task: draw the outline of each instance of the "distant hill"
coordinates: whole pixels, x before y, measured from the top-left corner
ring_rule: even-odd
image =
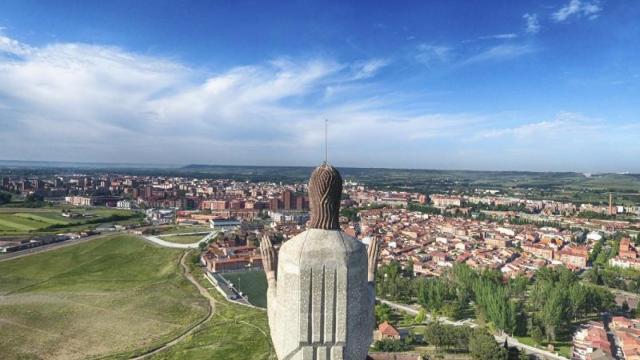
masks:
[[[393,190],[408,190],[426,193],[454,192],[461,193],[472,193],[477,189],[487,190],[491,189],[514,195],[526,194],[529,198],[543,198],[577,202],[600,202],[605,200],[609,191],[619,195],[619,199],[635,203],[640,202],[640,174],[584,174],[573,172],[492,171],[441,170],[338,167],[344,178],[378,188]],[[184,166],[168,165],[38,162],[0,161],[0,175],[34,175],[57,174],[102,174],[106,173],[153,176],[177,176],[199,178],[231,179],[240,181],[297,182],[306,182],[315,167],[309,166],[245,166],[192,164]]]

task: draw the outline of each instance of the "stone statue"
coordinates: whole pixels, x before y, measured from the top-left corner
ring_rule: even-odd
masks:
[[[375,303],[374,283],[378,252],[378,244],[373,240],[368,248],[359,241],[343,233],[339,227],[339,209],[342,190],[342,180],[338,170],[325,162],[312,173],[309,183],[309,191],[311,210],[310,228],[284,243],[277,255],[268,236],[263,237],[261,244],[262,259],[268,282],[268,314],[271,337],[279,360],[365,360],[367,356],[375,320],[373,311]]]

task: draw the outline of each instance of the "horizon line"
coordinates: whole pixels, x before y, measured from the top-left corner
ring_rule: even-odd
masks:
[[[98,169],[108,169],[107,165],[120,165],[120,167],[125,167],[132,168],[138,166],[150,169],[180,169],[191,166],[231,167],[266,168],[313,168],[318,165],[255,165],[212,164],[192,163],[179,164],[157,163],[137,163],[115,162],[104,162],[98,161],[94,162],[86,161],[35,160],[16,160],[0,159],[0,169],[7,168],[4,163],[42,163],[65,164],[94,165],[102,165],[93,168]],[[449,171],[454,172],[469,172],[516,173],[554,173],[558,174],[569,173],[585,175],[605,175],[609,174],[618,175],[640,175],[640,173],[628,172],[630,171],[618,172],[607,171],[601,172],[589,172],[570,170],[561,171],[543,170],[486,170],[452,169],[422,168],[382,167],[343,166],[338,167],[348,169],[368,169],[391,170],[420,171],[434,171],[445,172]],[[46,168],[46,166],[36,166],[42,168]],[[64,168],[64,166],[56,166],[60,168]],[[25,164],[24,168],[29,168]]]

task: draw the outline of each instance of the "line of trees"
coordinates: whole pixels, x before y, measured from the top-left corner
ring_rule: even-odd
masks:
[[[532,315],[531,319],[528,324],[530,335],[538,340],[544,335],[548,341],[556,340],[558,332],[566,332],[570,330],[572,321],[578,320],[590,314],[596,314],[608,310],[615,306],[614,295],[608,290],[580,282],[577,276],[565,268],[561,267],[557,269],[541,268],[536,275],[536,279],[531,288],[527,306]]]
[[[420,212],[426,214],[440,215],[441,214],[441,210],[432,206],[428,205],[421,205],[414,203],[409,203],[407,207],[408,211],[415,211]]]
[[[533,281],[521,276],[504,282],[501,272],[494,270],[476,271],[464,264],[456,264],[439,278],[412,278],[396,261],[382,267],[378,274],[378,294],[391,300],[408,302],[415,299],[426,311],[456,319],[462,318],[473,310],[477,319],[488,322],[497,330],[516,335],[529,335],[539,340],[554,341],[559,333],[568,333],[573,322],[615,307],[614,296],[610,291],[581,281],[574,273],[563,267],[539,269]]]

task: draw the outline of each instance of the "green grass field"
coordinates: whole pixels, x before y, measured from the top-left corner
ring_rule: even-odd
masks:
[[[72,212],[90,215],[87,217],[67,218],[62,216],[62,208],[0,208],[0,236],[6,236],[26,234],[31,234],[66,231],[76,231],[83,227],[83,223],[87,221],[93,221],[97,219],[106,219],[111,216],[116,215],[127,215],[132,213],[126,210],[99,208],[73,208]],[[59,225],[62,226],[55,229],[48,229],[49,226]]]
[[[163,236],[162,238],[163,240],[176,243],[187,244],[198,242],[204,237],[207,235],[203,234],[201,235],[183,235]]]
[[[114,236],[0,263],[0,354],[2,359],[80,359],[118,354],[117,358],[136,353],[172,338],[194,323],[206,316],[206,300],[200,296],[194,286],[184,278],[179,263],[182,252],[156,247],[131,236]]]
[[[267,284],[265,275],[263,271],[247,271],[249,272],[229,273],[222,274],[226,279],[233,283],[235,287],[248,296],[250,303],[258,307],[266,308],[266,298]]]
[[[184,341],[179,343],[167,351],[151,357],[151,359],[158,360],[188,359],[192,360],[227,359],[277,360],[270,340],[266,311],[253,309],[248,307],[227,302],[222,297],[216,290],[211,289],[210,293],[218,300],[214,317],[201,329]],[[201,276],[195,277],[205,287],[212,288],[211,284]],[[199,269],[194,269],[194,274],[202,271]]]

